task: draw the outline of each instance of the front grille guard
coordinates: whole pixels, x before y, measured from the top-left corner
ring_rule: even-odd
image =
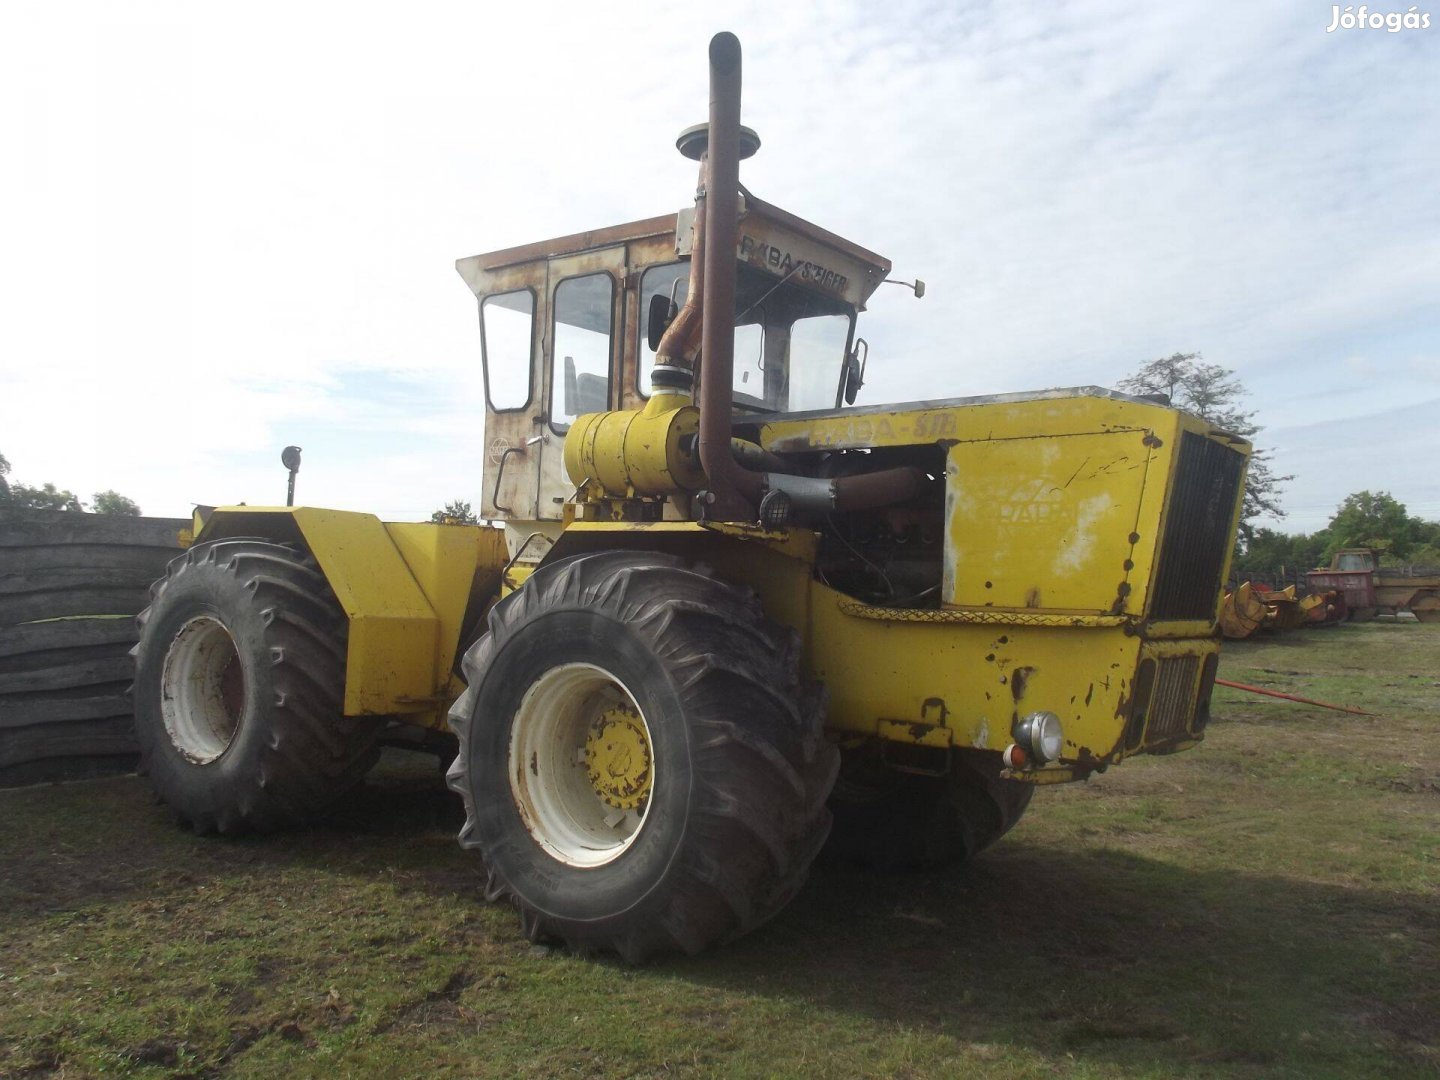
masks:
[[[1134,682],[1124,738],[1125,753],[1158,752],[1201,739],[1210,717],[1210,706],[1218,665],[1218,652],[1204,655],[1148,656],[1142,659]]]

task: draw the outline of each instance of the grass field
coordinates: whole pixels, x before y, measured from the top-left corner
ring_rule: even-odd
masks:
[[[881,877],[822,863],[798,900],[767,928],[721,951],[635,970],[530,946],[509,910],[479,900],[474,865],[453,843],[459,815],[430,758],[390,762],[320,830],[236,841],[195,838],[176,829],[136,777],[0,793],[0,1075],[787,1076],[1343,1077],[1440,1075],[1440,625],[1366,623],[1227,646],[1221,676],[1382,712],[1371,719],[1222,690],[1206,745],[1178,757],[1134,760],[1086,784],[1041,792],[1018,829],[969,868],[941,874]]]

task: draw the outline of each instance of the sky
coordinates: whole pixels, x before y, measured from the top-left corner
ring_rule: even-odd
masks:
[[[1440,4],[1429,30],[1334,30],[1329,3],[1013,3],[640,4],[29,3],[0,7],[0,447],[19,482],[128,494],[150,515],[185,516],[193,503],[283,502],[282,447],[303,446],[299,501],[419,520],[454,497],[480,504],[484,403],[475,300],[453,269],[456,257],[674,211],[693,200],[694,167],[673,149],[676,133],[706,116],[708,37],[734,30],[745,48],[744,120],[764,141],[740,173],[750,191],[893,259],[896,276],[926,280],[925,298],[884,286],[860,322],[873,350],[862,404],[1116,382],[1153,357],[1191,351],[1237,372],[1286,486],[1284,530],[1321,528],[1348,492],[1386,489],[1418,516],[1440,519]]]

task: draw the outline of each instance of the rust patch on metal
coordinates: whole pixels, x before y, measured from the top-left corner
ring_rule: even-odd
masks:
[[[926,721],[927,725],[945,727],[948,717],[949,711],[943,699],[935,697],[925,699],[922,703],[921,710],[922,719]],[[930,720],[931,709],[938,710],[938,720]]]
[[[1036,669],[1032,666],[1023,666],[1015,669],[1011,679],[1011,690],[1013,698],[1018,704],[1025,694],[1029,679]]]
[[[1159,448],[1164,445],[1163,441],[1152,433],[1147,433],[1142,440],[1143,445],[1153,448]]]
[[[1117,720],[1128,721],[1130,712],[1133,702],[1133,683],[1122,680],[1119,701],[1114,715]]]
[[[1025,608],[1037,608],[1041,607],[1041,594],[1038,587],[1032,586],[1027,592],[1025,598]]]

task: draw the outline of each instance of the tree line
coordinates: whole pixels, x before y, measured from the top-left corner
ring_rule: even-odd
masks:
[[[70,490],[58,488],[52,481],[36,487],[8,479],[12,468],[5,456],[0,453],[0,506],[20,509],[53,510],[134,516],[140,516],[142,510],[133,500],[113,490],[94,493],[89,506]]]
[[[1440,523],[1410,515],[1405,505],[1385,491],[1372,492],[1367,490],[1347,495],[1325,528],[1312,533],[1289,534],[1266,528],[1254,529],[1237,555],[1234,568],[1240,573],[1269,573],[1281,567],[1303,569],[1328,566],[1335,552],[1347,548],[1371,548],[1377,552],[1381,566],[1411,566],[1440,567]]]

